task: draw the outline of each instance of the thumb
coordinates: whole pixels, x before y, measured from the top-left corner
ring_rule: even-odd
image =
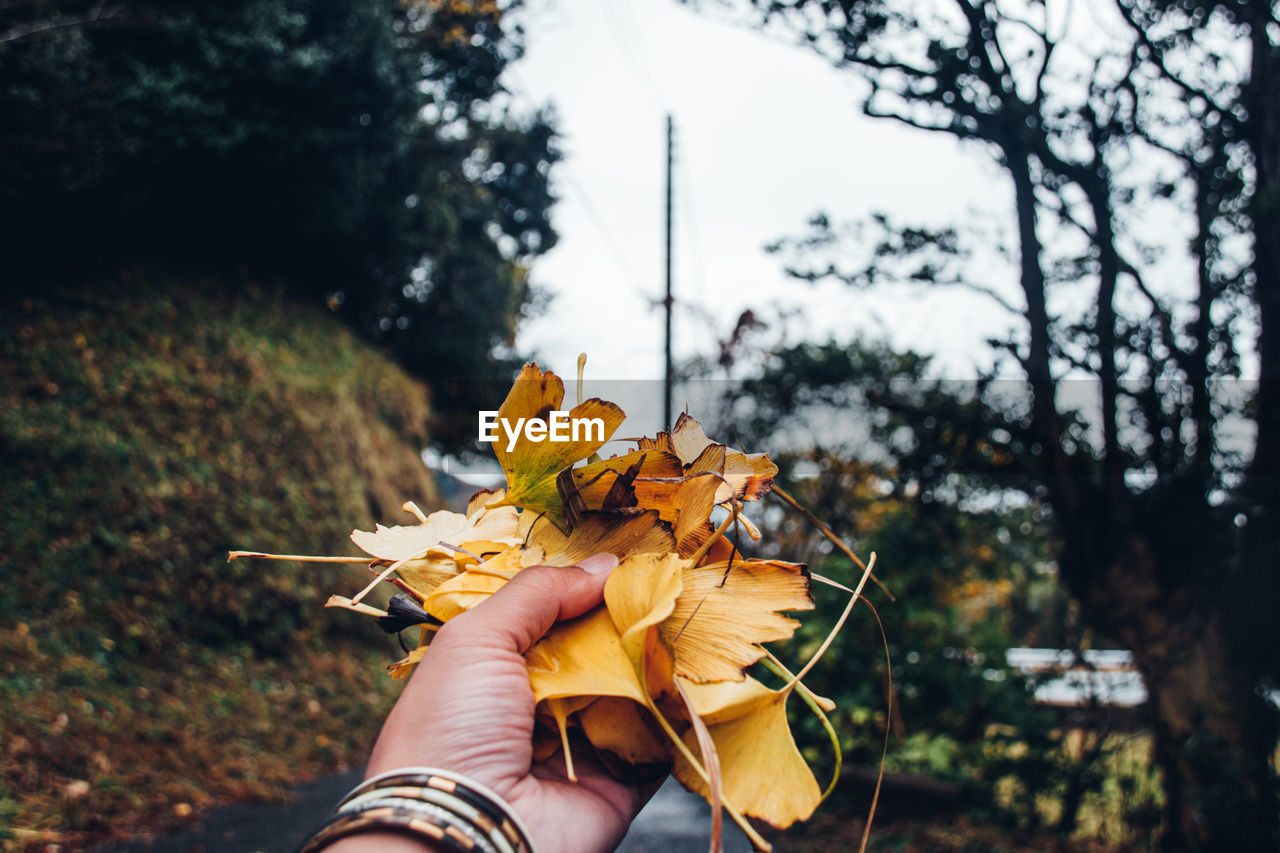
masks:
[[[482,645],[522,655],[558,621],[581,615],[601,603],[608,575],[619,562],[613,554],[601,553],[584,559],[576,566],[562,567],[536,566],[523,570],[485,601],[448,622],[432,645],[437,646],[450,635],[465,636],[468,646]]]

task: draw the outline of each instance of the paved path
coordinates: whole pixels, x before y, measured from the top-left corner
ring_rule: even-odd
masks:
[[[149,842],[115,843],[99,847],[94,853],[283,853],[294,853],[301,840],[316,829],[339,799],[361,779],[361,770],[356,770],[297,788],[297,801],[283,805],[235,805],[206,812],[199,821],[175,833]],[[668,781],[638,816],[626,838],[617,849],[618,853],[703,853],[708,849],[709,809],[701,798],[690,794],[673,781]],[[750,845],[735,825],[725,818],[725,853],[749,853]]]
[[[637,817],[625,839],[617,849],[617,853],[705,853],[708,849],[710,825],[710,809],[704,799],[686,791],[673,780],[668,780]],[[744,834],[726,814],[724,821],[724,853],[749,853],[751,846]]]

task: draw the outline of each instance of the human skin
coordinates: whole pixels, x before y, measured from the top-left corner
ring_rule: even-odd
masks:
[[[618,560],[609,554],[599,554],[567,568],[533,567],[522,571],[487,600],[442,626],[385,722],[374,748],[365,778],[412,765],[450,770],[486,786],[505,800],[526,825],[538,850],[559,853],[597,853],[614,849],[655,786],[640,787],[617,781],[588,755],[573,755],[578,782],[567,781],[563,756],[559,751],[543,762],[533,762],[534,701],[523,654],[558,621],[584,614],[602,601],[604,584]],[[435,850],[427,842],[389,833],[363,833],[342,840],[326,848],[334,853],[422,853]]]

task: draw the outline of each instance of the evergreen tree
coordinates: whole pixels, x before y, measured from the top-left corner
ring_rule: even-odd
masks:
[[[216,3],[146,0],[108,4],[68,1],[7,4],[0,22],[0,230],[7,244],[6,293],[20,292],[51,269],[73,276],[87,267],[155,260],[254,266],[283,273],[303,297],[327,302],[443,390],[448,380],[491,373],[494,350],[511,343],[515,324],[530,299],[527,264],[556,241],[548,217],[550,168],[557,159],[551,117],[514,110],[498,79],[521,51],[516,3],[487,0],[379,0],[232,0]]]

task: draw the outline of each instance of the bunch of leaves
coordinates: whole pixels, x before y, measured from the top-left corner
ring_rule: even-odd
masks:
[[[289,784],[361,760],[391,691],[359,674],[388,651],[333,614],[315,613],[323,599],[311,575],[291,565],[267,573],[225,563],[224,542],[247,531],[266,543],[297,542],[327,550],[346,536],[334,516],[361,512],[389,518],[407,493],[435,494],[418,454],[428,413],[425,389],[318,307],[307,307],[254,282],[131,272],[17,301],[0,313],[0,535],[0,646],[0,824],[8,829],[7,848],[84,847],[88,841],[174,819],[176,803],[198,808],[219,799],[278,797]],[[310,719],[306,734],[280,720]]]
[[[792,636],[799,623],[783,613],[812,609],[811,575],[802,564],[744,556],[743,549],[759,532],[743,514],[743,505],[768,493],[778,469],[766,455],[738,452],[707,438],[698,422],[684,413],[670,431],[637,440],[635,449],[604,460],[597,453],[625,419],[620,407],[596,398],[580,402],[568,414],[571,422],[599,421],[602,431],[564,441],[538,441],[525,432],[494,448],[507,480],[504,491],[477,493],[464,514],[441,511],[428,516],[408,503],[419,524],[352,533],[352,540],[371,557],[317,559],[369,563],[377,577],[356,595],[331,597],[330,604],[369,614],[393,628],[420,624],[420,645],[390,669],[401,677],[424,656],[439,625],[481,602],[524,568],[536,565],[568,566],[599,552],[613,553],[621,562],[608,578],[601,607],[557,626],[525,654],[541,727],[535,731],[535,756],[545,759],[562,750],[569,777],[574,778],[571,730],[580,734],[606,765],[621,776],[644,778],[672,772],[685,786],[706,796],[713,807],[713,847],[718,847],[722,806],[760,849],[770,849],[745,816],[783,827],[810,816],[824,795],[791,735],[785,706],[794,693],[823,721],[836,706],[802,683],[843,623],[871,572],[868,566],[832,631],[795,675],[763,646]],[[560,378],[531,364],[524,367],[498,412],[499,423],[516,424],[560,410],[565,391]],[[401,590],[387,610],[369,606],[363,599],[383,580]],[[746,671],[759,663],[783,683],[773,688]],[[270,556],[259,552],[233,552],[232,556]]]

